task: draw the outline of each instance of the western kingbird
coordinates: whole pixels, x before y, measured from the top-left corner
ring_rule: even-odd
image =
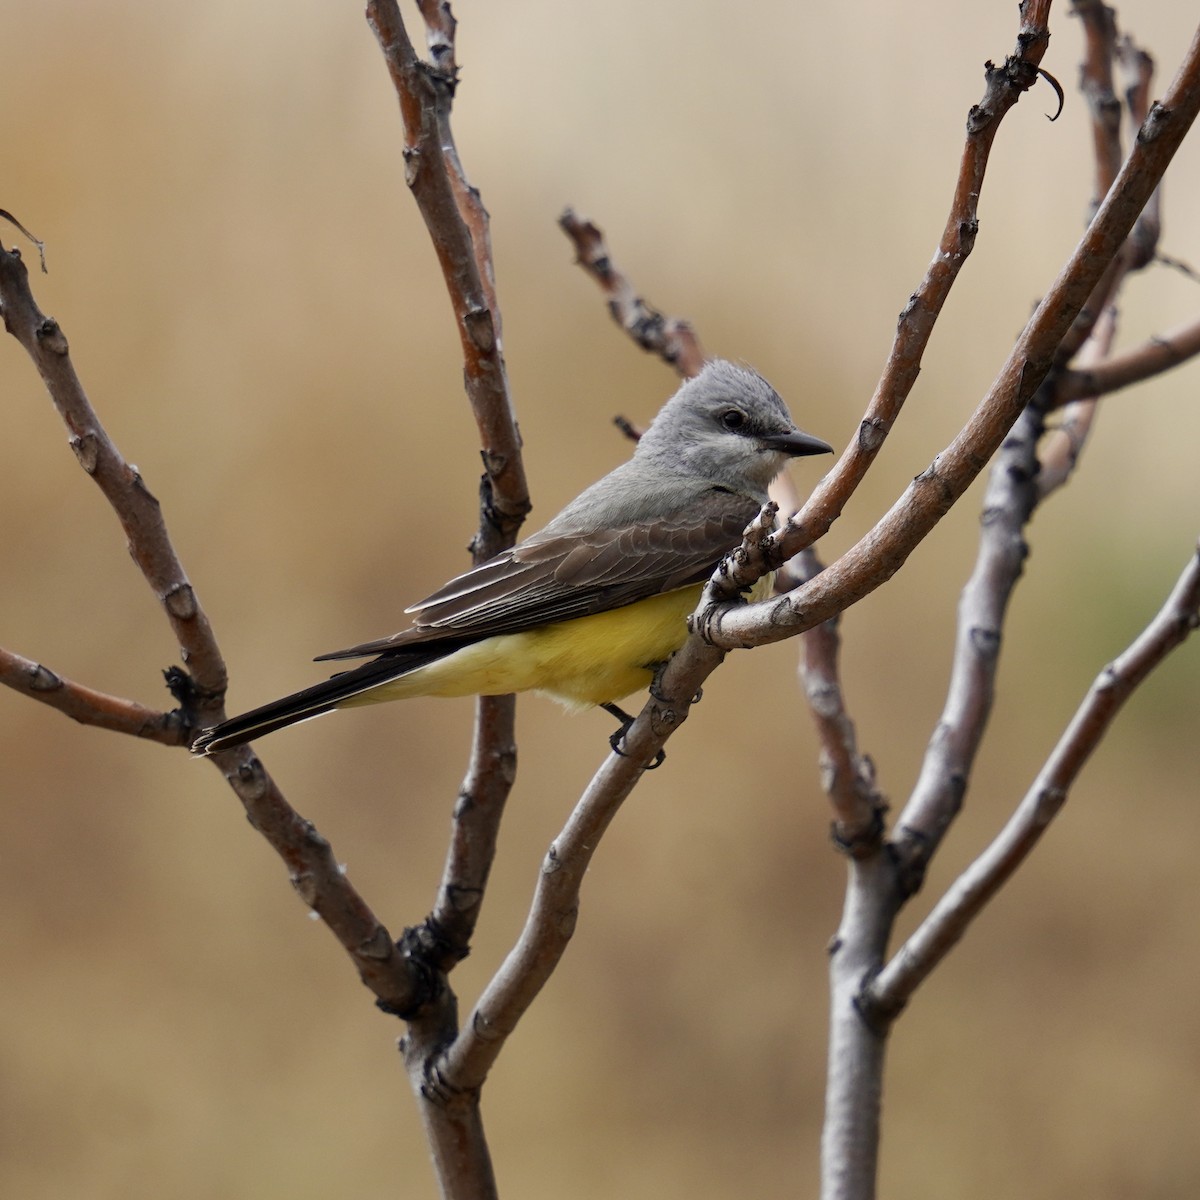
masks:
[[[721,558],[739,545],[745,528],[767,501],[767,486],[790,457],[832,452],[830,445],[797,429],[776,391],[756,372],[716,359],[678,389],[639,440],[632,458],[583,492],[539,532],[457,578],[405,611],[415,615],[411,627],[389,637],[322,656],[316,661],[373,656],[369,662],[201,732],[192,748],[198,755],[220,751],[331,709],[415,696],[497,695],[530,690],[541,692],[575,710],[600,704],[628,723],[616,702],[652,682],[654,673],[686,640],[686,620]]]

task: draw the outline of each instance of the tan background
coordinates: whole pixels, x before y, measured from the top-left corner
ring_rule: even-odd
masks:
[[[35,280],[109,429],[157,495],[232,666],[231,707],[247,707],[320,677],[309,655],[396,628],[402,607],[465,565],[479,466],[446,299],[402,176],[396,103],[358,2],[32,5],[4,0],[4,184],[0,200],[49,242],[50,277]],[[609,416],[648,419],[674,383],[618,335],[553,222],[568,201],[604,224],[617,256],[652,300],[694,318],[710,350],[751,361],[777,384],[806,428],[841,445],[853,433],[903,306],[940,236],[968,107],[982,94],[981,64],[1012,49],[1016,4],[802,5],[462,3],[457,131],[468,170],[492,212],[510,363],[538,522],[627,453]],[[434,1196],[393,1036],[333,942],[306,914],[213,770],[168,750],[76,727],[46,708],[0,693],[0,1195],[24,1198]],[[782,645],[729,661],[659,771],[621,815],[591,869],[576,943],[499,1063],[485,1101],[501,1186],[508,1197],[693,1198],[813,1194],[821,1106],[826,940],[837,922],[843,866],[828,847],[811,730],[793,680],[795,648]],[[1194,1197],[1200,1180],[1200,930],[1197,926],[1197,647],[1191,645],[1134,700],[1038,855],[915,1001],[892,1040],[881,1178],[890,1197]],[[1035,520],[1032,558],[1007,631],[998,710],[967,806],[905,928],[1003,821],[1097,669],[1141,627],[1180,570],[1196,535],[1197,367],[1108,402],[1082,477]],[[0,642],[89,684],[155,703],[177,650],[19,348],[3,345]],[[1089,194],[1087,115],[1073,90],[1060,122],[1042,85],[1006,121],[982,201],[982,232],[900,428],[825,548],[830,557],[858,537],[959,427],[1078,234]],[[469,735],[470,703],[426,701],[330,718],[265,742],[266,761],[395,932],[427,911]],[[846,617],[846,691],[887,793],[902,802],[941,704],[956,590],[970,567],[978,487],[893,582]],[[521,769],[476,951],[455,978],[468,1002],[520,928],[539,857],[604,752],[611,722],[530,699],[520,707]],[[1200,287],[1157,267],[1129,286],[1122,340],[1131,345],[1197,311]],[[1200,263],[1200,134],[1169,177],[1164,250]],[[1192,31],[1193,4],[1128,4],[1123,19],[1172,72]],[[1058,5],[1046,67],[1071,87],[1080,55],[1079,27]]]

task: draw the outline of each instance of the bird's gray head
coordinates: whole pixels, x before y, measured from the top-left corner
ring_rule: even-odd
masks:
[[[701,478],[739,492],[765,496],[767,485],[780,472],[789,457],[832,452],[830,445],[797,429],[780,397],[758,373],[723,360],[710,360],[696,377],[686,382],[664,406],[639,441],[634,456],[651,460],[661,469]]]

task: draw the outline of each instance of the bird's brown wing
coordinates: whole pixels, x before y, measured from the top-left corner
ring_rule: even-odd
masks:
[[[760,509],[754,498],[714,488],[702,492],[686,511],[669,518],[582,533],[541,533],[454,579],[408,610],[415,614],[414,626],[397,634],[320,656],[320,660],[362,657],[436,641],[477,638],[522,631],[627,605],[657,594],[706,580],[722,557],[739,544],[744,530]]]

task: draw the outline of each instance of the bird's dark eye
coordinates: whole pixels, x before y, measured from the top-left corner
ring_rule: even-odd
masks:
[[[732,431],[739,430],[744,426],[746,418],[743,412],[735,408],[731,408],[722,413],[720,417],[721,423],[725,429]]]

